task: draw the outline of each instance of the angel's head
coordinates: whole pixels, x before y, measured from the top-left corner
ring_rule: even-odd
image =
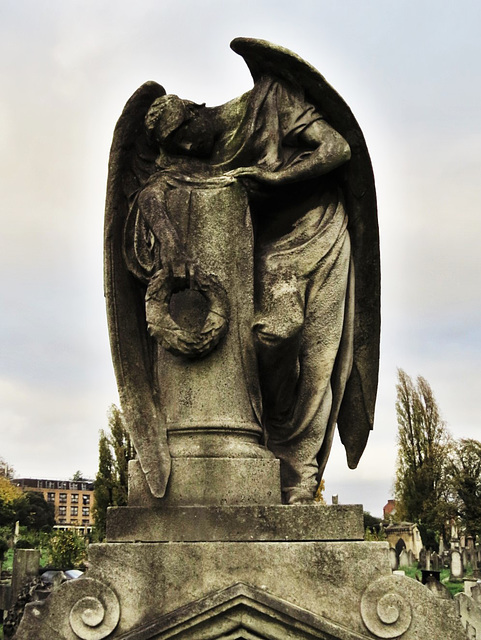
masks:
[[[212,150],[214,138],[214,132],[212,123],[207,115],[205,104],[200,105],[190,101],[184,100],[173,94],[167,94],[156,99],[150,107],[145,118],[145,125],[149,136],[167,150],[174,153],[201,156],[209,155]]]

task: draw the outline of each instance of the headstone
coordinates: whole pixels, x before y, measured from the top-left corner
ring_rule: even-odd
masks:
[[[455,597],[456,605],[462,624],[465,630],[465,638],[468,640],[479,640],[481,637],[481,606],[468,595],[465,593],[458,593]]]
[[[441,584],[434,576],[429,576],[426,582],[425,586],[438,597],[444,599],[450,599],[452,598],[451,594],[445,585]]]
[[[469,551],[465,546],[462,550],[462,558],[463,566],[466,568],[470,562],[470,556]]]
[[[478,583],[476,579],[475,579],[471,576],[464,578],[463,582],[464,584],[464,593],[470,597],[471,597],[471,595],[472,589],[476,587]]]
[[[455,549],[450,552],[450,580],[460,580],[463,578],[464,574],[462,558],[461,553]]]
[[[479,558],[478,548],[474,545],[474,541],[473,540],[473,545],[471,549],[470,550],[470,556],[473,573],[477,579],[481,576],[478,575],[479,569],[479,562],[478,558]]]
[[[434,551],[431,555],[431,567],[432,569],[437,571],[441,570],[442,567],[441,560],[440,556],[435,552]]]
[[[481,604],[481,583],[477,581],[476,585],[472,586],[471,589],[471,596],[480,606]]]
[[[332,496],[331,504],[334,505],[338,505],[339,503],[339,499],[337,494],[333,495]]]
[[[396,571],[398,569],[399,565],[399,561],[397,556],[396,551],[393,547],[390,547],[389,552],[389,554],[391,566],[392,571]]]
[[[414,564],[415,560],[413,552],[411,549],[408,549],[407,553],[408,557],[408,566],[412,566]]]
[[[399,567],[404,567],[409,566],[409,556],[406,550],[404,548],[399,557]]]
[[[19,593],[25,584],[38,575],[40,558],[40,551],[36,549],[15,549],[13,560],[12,575],[10,598],[11,598],[11,603],[14,603]]]
[[[426,569],[427,563],[427,553],[426,549],[422,548],[419,555],[419,568],[424,569]]]

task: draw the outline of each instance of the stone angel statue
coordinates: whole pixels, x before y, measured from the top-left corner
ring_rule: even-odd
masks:
[[[312,501],[329,456],[336,423],[352,469],[358,464],[373,423],[378,371],[380,316],[379,248],[375,189],[370,160],[362,133],[348,106],[319,73],[293,53],[261,40],[237,38],[230,45],[246,62],[254,79],[253,89],[223,105],[211,108],[167,93],[155,82],[143,84],[127,103],[115,130],[109,168],[105,233],[106,294],[113,359],[121,401],[142,470],[153,495],[160,498],[168,491],[172,462],[181,459],[262,457],[264,451],[280,460],[284,503]]]

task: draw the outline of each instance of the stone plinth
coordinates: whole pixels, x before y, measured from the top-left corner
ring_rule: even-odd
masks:
[[[109,509],[107,520],[107,534],[110,542],[208,542],[221,541],[238,542],[263,541],[267,542],[288,541],[362,541],[363,535],[362,505],[346,505],[326,506],[312,504],[310,505],[284,505],[264,506],[260,505],[238,506],[200,506],[148,508],[138,507],[124,507]]]
[[[374,638],[400,638],[407,640],[430,637],[466,640],[453,602],[439,599],[420,584],[410,579],[391,575],[387,543],[293,541],[262,542],[235,542],[106,543],[91,546],[89,577],[67,583],[44,602],[29,605],[17,637],[22,639],[49,640],[54,636],[66,640],[111,638],[126,640],[163,640],[169,638],[180,640],[249,639],[306,640],[316,638],[327,640],[366,640]]]
[[[44,602],[28,605],[16,639],[49,640],[55,636],[67,640],[168,640],[313,640],[366,640],[376,638],[397,638],[408,640],[430,637],[466,640],[453,600],[443,600],[412,579],[391,574],[388,543],[362,542],[362,506],[279,505],[130,507],[111,509],[108,515],[108,543],[90,545],[87,577],[64,584]]]

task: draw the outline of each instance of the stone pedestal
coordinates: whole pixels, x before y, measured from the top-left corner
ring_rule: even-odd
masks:
[[[17,638],[24,640],[79,639],[165,640],[306,640],[316,638],[327,640],[365,640],[375,638],[401,638],[405,640],[432,637],[466,640],[453,602],[439,598],[413,579],[392,575],[387,543],[362,542],[362,506],[280,505],[257,505],[128,507],[111,509],[108,516],[108,543],[90,546],[90,566],[86,577],[65,584],[44,602],[28,605]]]

